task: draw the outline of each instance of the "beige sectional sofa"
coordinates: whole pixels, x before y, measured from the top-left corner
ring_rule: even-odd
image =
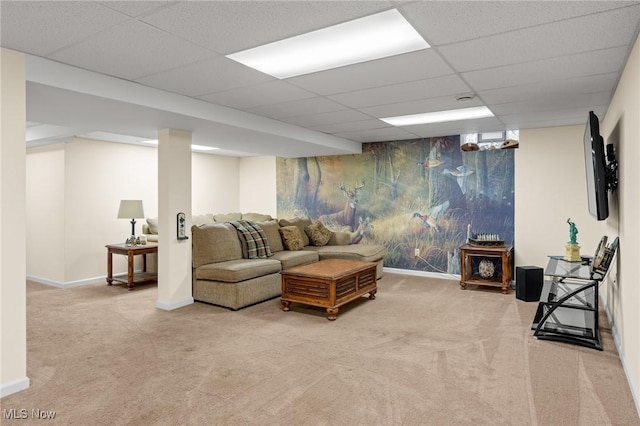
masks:
[[[315,246],[305,231],[312,224],[311,220],[304,218],[296,218],[288,220],[277,220],[268,215],[253,213],[231,213],[233,214],[192,216],[192,238],[193,294],[195,300],[222,306],[235,310],[279,296],[281,292],[280,271],[296,266],[312,263],[322,259],[337,258],[378,262],[377,278],[382,276],[383,259],[387,249],[380,245],[349,244],[352,236],[343,232],[331,232],[327,245]],[[237,229],[230,223],[240,219],[251,221],[261,229],[272,255],[265,258],[247,258],[247,254],[243,252],[243,245]],[[289,250],[286,245],[288,241],[282,239],[281,228],[294,226],[299,229],[304,247],[298,250]],[[149,220],[143,231],[153,232],[154,220]],[[148,234],[148,239],[153,240],[153,234]]]

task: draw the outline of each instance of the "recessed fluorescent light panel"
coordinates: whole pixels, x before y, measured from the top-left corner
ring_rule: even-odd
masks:
[[[401,54],[431,47],[404,18],[396,8],[390,10],[329,27],[228,55],[227,57],[269,75],[282,79]]]
[[[452,110],[442,111],[391,117],[381,118],[382,121],[395,126],[406,126],[422,124],[427,124],[444,122],[465,120],[483,118],[495,116],[488,108],[483,106],[484,107],[476,107]]]

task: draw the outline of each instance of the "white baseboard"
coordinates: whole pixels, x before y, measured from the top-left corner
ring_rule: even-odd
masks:
[[[460,274],[453,274],[437,273],[424,271],[420,271],[401,269],[395,268],[383,267],[383,271],[393,274],[397,274],[413,276],[418,276],[422,277],[443,279],[460,281]]]
[[[193,297],[190,297],[178,302],[167,304],[169,303],[162,302],[158,300],[156,303],[156,307],[160,309],[169,311],[177,309],[194,303],[194,301]]]
[[[622,364],[623,368],[638,414],[640,417],[640,394],[633,381],[628,368],[626,360],[623,353],[621,341],[608,306],[605,299],[601,297],[601,302],[603,302],[604,309],[606,313],[608,322],[611,328],[615,346],[617,350],[619,358]]]
[[[96,283],[101,281],[106,283],[106,275],[83,279],[74,281],[66,282],[57,281],[31,275],[27,275],[26,278],[27,279],[41,284],[48,285],[59,288],[70,288],[82,286]],[[128,275],[125,273],[118,274],[114,274],[114,277],[122,277]],[[143,272],[141,271],[135,271],[135,273]]]
[[[23,378],[12,382],[0,384],[0,398],[28,389],[30,385],[30,380],[27,376]]]

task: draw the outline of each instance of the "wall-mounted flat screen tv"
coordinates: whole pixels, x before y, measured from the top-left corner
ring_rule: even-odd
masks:
[[[607,218],[609,214],[606,175],[606,161],[604,143],[603,139],[599,131],[599,119],[592,110],[589,114],[584,136],[584,153],[586,173],[588,204],[589,213],[598,220],[603,220]]]

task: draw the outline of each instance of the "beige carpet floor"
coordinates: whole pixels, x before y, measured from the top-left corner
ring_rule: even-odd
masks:
[[[461,291],[456,281],[388,274],[380,281],[376,300],[360,299],[342,308],[336,322],[327,321],[323,309],[293,304],[291,312],[282,312],[278,298],[235,312],[200,302],[171,312],[156,309],[157,289],[153,284],[137,287],[134,292],[101,283],[70,289],[60,289],[27,282],[28,344],[28,373],[32,386],[27,390],[1,399],[4,424],[143,425],[147,424],[304,425],[640,425],[640,421],[604,315],[601,320],[604,352],[566,344],[537,340],[530,329],[537,303],[518,301],[513,292],[505,296],[497,289],[472,287]],[[55,420],[45,421],[32,418],[32,410],[55,411]],[[7,410],[27,410],[29,419],[7,420]]]

